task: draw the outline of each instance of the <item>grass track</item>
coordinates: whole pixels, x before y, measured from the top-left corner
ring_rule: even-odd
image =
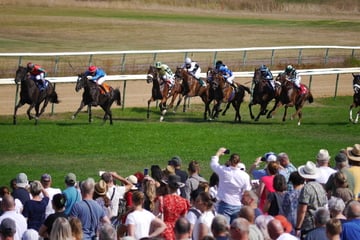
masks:
[[[259,122],[253,122],[249,116],[246,102],[242,107],[243,124],[232,123],[234,111],[230,109],[227,116],[221,116],[219,120],[214,122],[202,122],[202,106],[193,106],[189,112],[185,113],[167,114],[166,122],[158,123],[159,113],[154,108],[150,120],[146,120],[146,108],[131,108],[123,110],[114,110],[115,121],[113,126],[101,123],[102,111],[95,112],[96,118],[92,124],[87,124],[87,117],[85,113],[81,114],[77,120],[70,120],[70,113],[47,116],[41,119],[38,126],[34,126],[32,121],[27,120],[24,116],[19,116],[18,125],[13,126],[11,116],[0,116],[0,131],[2,136],[0,142],[0,167],[3,171],[0,177],[0,183],[5,184],[20,171],[26,172],[30,179],[37,179],[44,171],[53,174],[56,186],[62,187],[63,177],[69,171],[76,173],[80,179],[90,176],[96,177],[98,170],[114,170],[125,176],[155,164],[165,167],[168,160],[175,155],[179,155],[183,160],[185,170],[189,161],[196,160],[201,163],[202,173],[206,178],[211,174],[208,164],[210,157],[219,147],[224,146],[241,155],[242,160],[248,165],[257,157],[268,151],[287,152],[295,164],[299,165],[308,160],[314,160],[319,148],[327,148],[333,157],[341,149],[359,142],[358,134],[360,125],[355,125],[348,122],[348,106],[351,101],[351,97],[340,97],[335,101],[331,98],[317,99],[314,104],[306,105],[303,111],[303,123],[299,128],[294,121],[281,122],[282,108],[274,119],[261,118]],[[291,107],[289,113],[295,111]]]

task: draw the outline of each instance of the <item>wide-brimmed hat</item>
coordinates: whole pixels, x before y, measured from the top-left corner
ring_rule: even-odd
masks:
[[[317,179],[315,178],[319,177],[319,171],[315,164],[315,163],[309,161],[308,160],[306,164],[299,167],[298,169],[299,175],[306,179]]]
[[[349,159],[353,161],[360,161],[360,144],[356,144],[352,147],[347,147],[346,151],[348,156],[348,160]]]
[[[107,190],[106,188],[107,186],[104,180],[100,180],[99,182],[95,184],[95,192],[100,196],[102,196],[106,194]]]
[[[175,174],[170,174],[168,177],[167,184],[170,186],[168,187],[175,188],[180,188],[184,187],[185,184],[181,182],[181,180],[180,176],[179,176]]]
[[[135,175],[131,175],[126,178],[131,184],[133,184],[132,188],[130,189],[134,190],[137,190],[138,188],[137,189],[138,180],[136,176]]]
[[[318,161],[322,161],[323,162],[328,161],[330,160],[330,156],[328,150],[324,149],[320,149],[316,157],[316,158]]]

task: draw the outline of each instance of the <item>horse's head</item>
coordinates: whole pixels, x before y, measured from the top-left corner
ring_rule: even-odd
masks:
[[[254,84],[258,84],[263,80],[263,76],[262,76],[260,68],[255,68],[254,72],[253,81]]]
[[[158,76],[158,72],[156,68],[156,67],[150,65],[149,69],[147,73],[147,80],[146,78],[147,83],[151,83],[155,80],[157,80]]]
[[[16,75],[14,81],[15,79],[15,83],[20,83],[18,82],[25,81],[27,79],[28,73],[28,69],[25,67],[19,66],[16,72]]]
[[[355,93],[359,93],[360,91],[360,74],[357,75],[353,74],[352,73],[353,77],[353,88]]]
[[[80,91],[83,87],[84,89],[85,84],[87,80],[87,78],[85,74],[86,73],[80,73],[82,74],[78,74],[78,76],[75,88],[76,92]]]

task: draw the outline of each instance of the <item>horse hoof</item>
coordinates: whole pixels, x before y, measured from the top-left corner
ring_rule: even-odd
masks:
[[[74,115],[70,118],[73,120],[76,118]]]
[[[165,108],[161,113],[163,115],[165,115],[167,111]]]
[[[163,122],[164,118],[162,115],[160,118],[160,122]]]

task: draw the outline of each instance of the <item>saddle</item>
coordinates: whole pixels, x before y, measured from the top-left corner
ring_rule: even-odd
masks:
[[[99,84],[100,94],[105,95],[111,91],[111,86],[105,83],[102,83],[100,86]]]

